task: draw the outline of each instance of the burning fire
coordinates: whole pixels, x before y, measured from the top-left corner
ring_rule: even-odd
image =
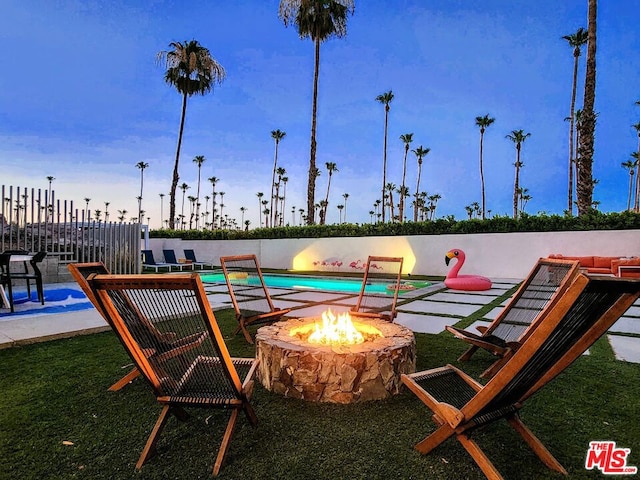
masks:
[[[341,313],[336,316],[329,308],[328,310],[322,313],[322,322],[316,322],[312,324],[292,329],[290,333],[293,336],[297,335],[303,337],[308,336],[306,339],[309,343],[325,345],[350,345],[363,343],[367,336],[382,337],[382,333],[376,328],[365,324],[352,322],[351,318],[348,312]]]

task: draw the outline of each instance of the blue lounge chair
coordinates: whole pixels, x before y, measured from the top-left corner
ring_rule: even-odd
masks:
[[[205,268],[214,268],[213,263],[207,262],[197,261],[195,253],[193,249],[184,249],[185,258],[196,268],[204,269]]]
[[[163,249],[163,254],[165,263],[178,270],[181,271],[185,269],[190,270],[192,269],[191,265],[186,263],[180,263],[177,259],[174,250],[170,249]]]
[[[142,265],[143,269],[152,269],[156,272],[161,271],[164,267],[167,271],[171,271],[171,265],[166,263],[159,263],[155,261],[152,250],[142,250]]]

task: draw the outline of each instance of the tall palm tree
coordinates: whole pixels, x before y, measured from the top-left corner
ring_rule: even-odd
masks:
[[[326,221],[329,194],[332,174],[339,171],[335,162],[325,162],[325,165],[328,172],[328,180],[326,194],[325,199],[321,213],[320,222],[321,225],[324,225]]]
[[[516,149],[516,162],[514,163],[515,169],[514,194],[513,195],[513,217],[514,219],[518,217],[518,196],[519,180],[520,168],[525,165],[520,160],[521,149],[522,143],[532,134],[526,133],[521,129],[519,130],[514,130],[505,137],[514,142]]]
[[[207,160],[203,155],[199,155],[194,157],[193,162],[197,165],[198,171],[196,199],[195,224],[195,228],[197,229],[199,228],[200,206],[200,194],[201,172],[201,168],[202,164]]]
[[[418,169],[416,187],[415,195],[414,212],[414,222],[418,221],[418,199],[421,176],[421,174],[423,159],[430,151],[430,148],[423,148],[421,144],[420,146],[413,150],[412,151],[416,156],[418,164]]]
[[[395,213],[394,206],[393,197],[393,193],[396,189],[396,185],[392,183],[387,183],[386,188],[387,192],[388,190],[388,195],[389,201],[388,205],[390,209],[390,222],[394,222]],[[384,206],[383,209],[384,211]]]
[[[413,133],[407,133],[400,136],[400,140],[404,143],[404,148],[403,169],[401,189],[402,191],[406,191],[406,171],[407,157],[410,147],[410,145],[413,140]],[[399,206],[399,213],[400,221],[402,224],[404,217],[404,195],[400,195]]]
[[[621,167],[626,168],[629,172],[629,181],[628,194],[627,211],[631,211],[631,202],[633,195],[634,173],[635,175],[636,162],[632,160],[628,160],[621,163]]]
[[[104,202],[105,208],[105,222],[107,222],[109,217],[108,206],[109,208],[110,202]]]
[[[387,155],[388,122],[389,111],[390,109],[390,104],[394,97],[394,95],[390,89],[389,91],[379,95],[376,98],[376,100],[384,105],[385,109],[384,139],[383,162],[382,188],[381,193],[382,198],[384,198],[386,186]],[[385,223],[385,210],[383,207],[382,212],[382,222]]]
[[[259,227],[262,227],[262,199],[264,195],[264,193],[262,192],[257,192],[257,194],[256,195],[259,201],[259,210],[258,208],[259,214]]]
[[[597,0],[588,0],[588,36],[586,68],[582,117],[579,126],[579,144],[578,151],[580,159],[579,177],[577,183],[577,193],[578,215],[587,214],[593,207],[593,191],[595,183],[592,176],[596,115],[594,111],[596,83],[596,32]]]
[[[283,176],[286,175],[286,169],[282,167],[278,167],[276,172],[278,179],[275,183],[276,188],[275,195],[272,195],[271,204],[271,219],[270,226],[278,226],[280,222],[279,215],[282,216],[282,211],[279,211],[280,187],[282,180]]]
[[[310,38],[315,44],[314,80],[313,91],[312,116],[309,171],[308,176],[307,201],[307,224],[315,224],[315,185],[317,168],[316,167],[316,130],[318,87],[320,56],[320,43],[334,36],[340,38],[345,36],[347,32],[347,16],[354,13],[354,0],[281,0],[279,6],[279,16],[283,21],[286,27],[295,23],[300,38]]]
[[[570,124],[569,149],[568,184],[568,211],[569,215],[573,215],[573,173],[574,153],[574,140],[575,118],[575,103],[577,88],[578,60],[581,54],[581,47],[587,43],[588,39],[588,33],[585,29],[581,27],[574,34],[563,36],[563,37],[573,49],[574,65],[573,72],[572,91],[569,120]]]
[[[149,167],[149,164],[143,161],[141,161],[136,164],[136,168],[140,169],[140,194],[138,198],[138,217],[140,220],[141,214],[139,213],[143,210],[142,209],[143,187],[143,173],[145,169]]]
[[[347,209],[347,201],[349,197],[349,195],[348,193],[344,193],[343,195],[344,201],[344,216],[343,220],[345,224],[346,223]]]
[[[485,186],[483,164],[483,140],[486,129],[488,127],[494,122],[495,118],[490,117],[488,114],[484,116],[477,116],[475,120],[475,124],[480,128],[480,157],[479,161],[481,184],[481,217],[484,221],[485,217],[486,208],[485,191]]]
[[[241,215],[241,225],[244,224],[244,215],[247,208],[243,206],[240,207]]]
[[[55,181],[55,177],[51,176],[47,176],[48,185],[48,197],[47,214],[47,218],[48,218],[52,217],[53,213],[53,209],[52,188],[52,183],[54,179]]]
[[[212,187],[212,214],[213,212],[212,220],[212,224],[211,228],[214,229],[216,225],[216,192],[215,188],[217,183],[219,180],[217,177],[213,176],[208,178],[208,181],[211,183]]]
[[[223,209],[225,205],[224,206],[223,200],[225,193],[226,192],[221,191],[220,193],[219,191],[220,199],[220,218],[222,222],[223,216]]]
[[[278,155],[278,149],[280,141],[286,136],[286,133],[278,129],[271,131],[271,136],[275,142],[274,164],[273,166],[271,188],[271,200],[270,209],[272,213],[272,218],[274,215],[274,207],[273,203],[274,199],[274,193],[275,179],[277,167]],[[271,223],[273,226],[273,217]]]
[[[172,49],[168,51],[162,51],[157,54],[157,61],[165,63],[166,70],[165,75],[165,82],[174,87],[182,96],[182,104],[180,125],[170,195],[170,221],[169,228],[173,229],[175,225],[175,196],[179,178],[179,159],[186,114],[187,98],[196,94],[204,95],[212,90],[216,83],[221,84],[226,75],[224,68],[212,57],[209,50],[201,45],[195,40],[181,42],[171,42],[168,46]]]
[[[182,203],[181,214],[181,218],[184,219],[184,205],[186,190],[190,189],[189,185],[183,182],[179,187],[182,191]],[[184,227],[184,222],[182,222],[182,227]]]
[[[637,179],[640,175],[636,175],[635,191],[635,195],[634,211],[639,212],[640,210],[640,180]],[[636,165],[638,162],[638,155],[640,155],[640,121],[632,126],[636,131],[638,138],[638,149],[635,153]]]
[[[164,202],[164,198],[165,194],[164,193],[160,193],[159,196],[161,200],[160,217],[160,227],[162,230],[163,226],[163,214]]]
[[[280,222],[280,226],[283,226],[284,222],[284,217],[286,201],[286,186],[288,182],[289,178],[286,176],[282,176],[281,180],[283,185],[283,194],[281,198],[281,205],[280,209],[281,213]]]

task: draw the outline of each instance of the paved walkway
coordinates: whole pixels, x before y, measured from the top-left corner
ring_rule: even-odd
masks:
[[[466,326],[469,322],[468,317],[482,310],[482,315],[467,328],[475,332],[475,325],[487,324],[496,317],[509,298],[508,293],[521,281],[516,279],[493,279],[493,289],[480,292],[465,292],[448,290],[442,283],[405,293],[399,302],[397,322],[418,333],[436,334],[444,331],[446,325],[462,324]],[[34,310],[16,316],[6,315],[7,309],[0,309],[0,348],[108,330],[106,323],[88,302],[80,302],[76,299],[74,303],[80,310],[58,313],[38,312],[38,304],[34,301]],[[293,309],[292,314],[298,316],[317,316],[329,306],[336,311],[345,310],[356,303],[356,295],[350,294],[276,288],[271,288],[270,292],[276,307]],[[607,338],[619,360],[640,364],[640,300],[616,322],[607,334]],[[206,285],[208,297],[214,310],[232,308],[226,285]],[[74,284],[58,284],[56,288],[80,289]]]

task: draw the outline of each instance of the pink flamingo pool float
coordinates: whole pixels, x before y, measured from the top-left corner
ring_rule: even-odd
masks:
[[[448,273],[444,282],[449,289],[475,291],[487,290],[491,288],[492,284],[491,280],[485,277],[477,275],[457,275],[465,261],[466,257],[464,251],[457,249],[453,249],[446,253],[445,258],[446,265],[448,265],[451,259],[456,258],[457,262]]]

